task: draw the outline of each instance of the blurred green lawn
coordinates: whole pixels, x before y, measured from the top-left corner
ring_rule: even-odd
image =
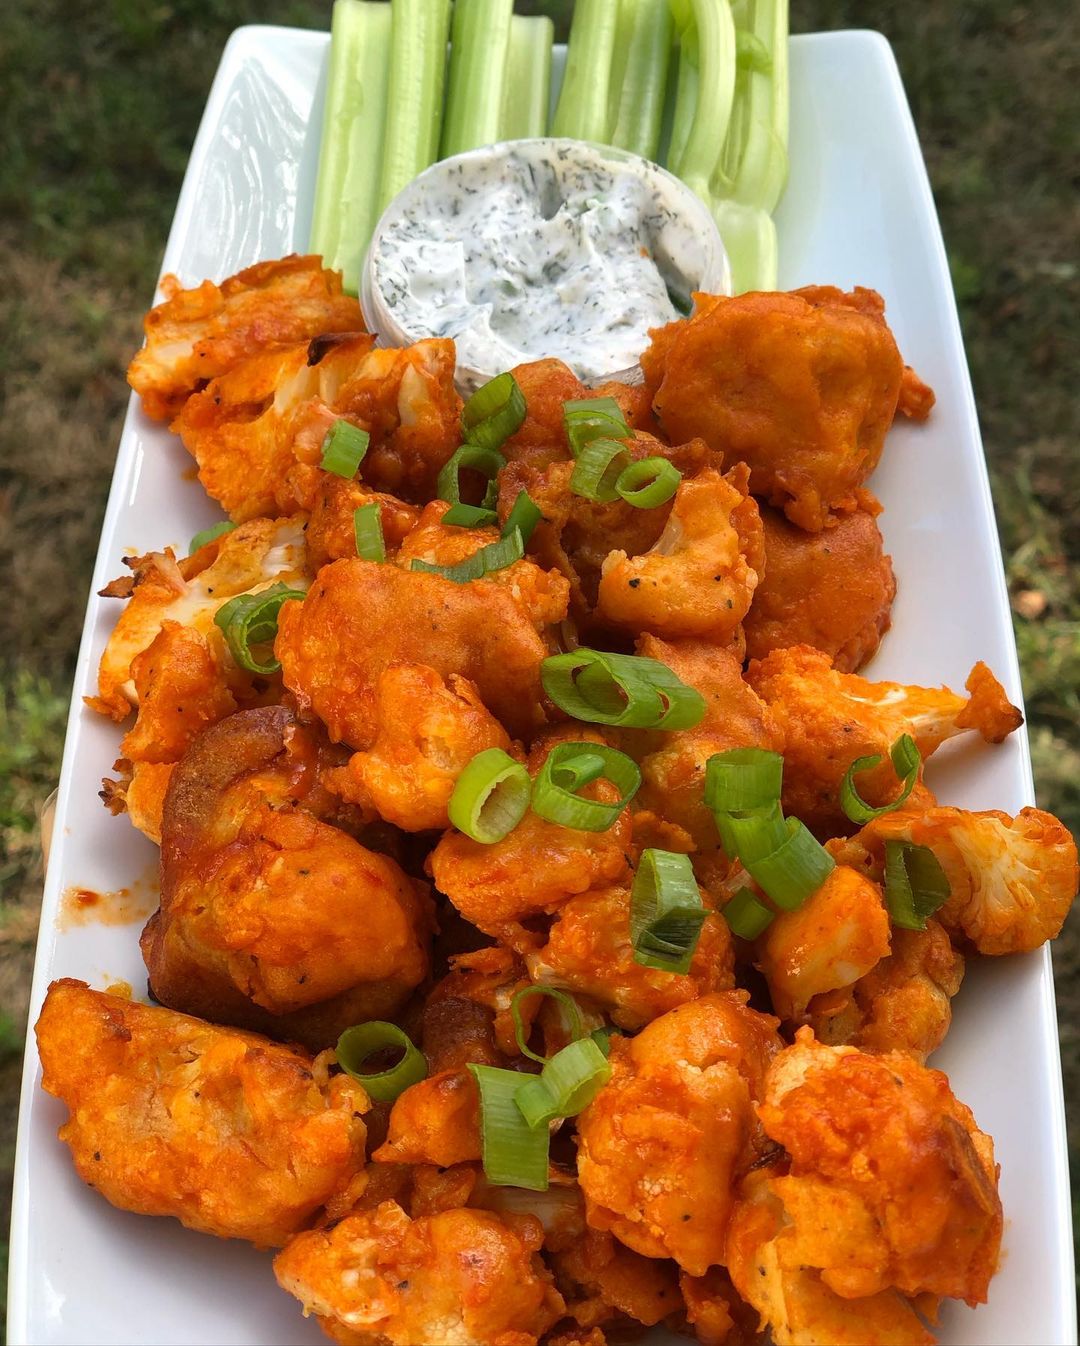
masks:
[[[0,568],[6,594],[0,609],[0,1187],[0,1227],[5,1231],[17,1085],[40,882],[35,808],[56,782],[70,681],[126,391],[122,371],[139,335],[193,135],[225,37],[238,24],[262,21],[326,28],[330,4],[292,0],[41,0],[7,8],[0,30],[0,84],[7,105],[0,123],[0,380]],[[993,0],[902,6],[877,0],[792,0],[794,30],[874,26],[894,43],[924,147],[943,224],[976,389],[1014,607],[1040,801],[1080,832],[1080,590],[1075,569],[1080,531],[1076,378],[1080,340],[1074,134],[1080,122],[1080,73],[1068,7]],[[1055,951],[1068,1097],[1080,1098],[1080,938],[1075,917]],[[518,6],[550,13],[564,26],[571,0]]]

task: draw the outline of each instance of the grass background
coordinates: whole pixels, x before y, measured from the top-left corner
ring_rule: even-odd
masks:
[[[137,343],[192,139],[224,39],[239,23],[271,22],[328,28],[330,4],[299,0],[38,0],[9,9],[0,28],[0,82],[7,108],[0,124],[0,562],[5,601],[0,606],[0,1230],[5,1236],[18,1082],[40,888],[37,807],[56,783],[73,665],[126,392],[122,372]],[[1080,62],[1067,7],[1000,0],[903,6],[876,0],[791,0],[793,30],[876,26],[893,41],[914,112],[940,211],[974,379],[1014,607],[1040,801],[1080,833],[1080,593],[1076,565],[1080,527],[1076,372],[1080,365],[1079,197],[1074,132],[1080,121]],[[1067,1098],[1080,1101],[1080,922],[1074,917],[1055,950]],[[518,9],[550,12],[564,28],[571,2],[518,5]],[[1080,1116],[1072,1116],[1073,1172],[1080,1168]]]

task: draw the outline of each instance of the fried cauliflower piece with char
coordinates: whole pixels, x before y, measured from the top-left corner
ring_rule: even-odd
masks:
[[[330,1045],[346,1026],[394,1013],[427,973],[429,921],[424,892],[391,858],[366,848],[346,832],[318,817],[334,807],[321,782],[330,753],[281,706],[238,713],[199,736],[174,772],[165,803],[162,836],[161,906],[143,931],[142,946],[155,998],[171,1007],[304,1042],[316,1049]]]
[[[929,1295],[961,1299],[972,1305],[983,1303],[998,1260],[1003,1224],[991,1138],[979,1130],[969,1109],[953,1097],[947,1078],[899,1053],[872,1056],[849,1047],[830,1047],[817,1043],[805,1027],[770,1066],[758,1112],[766,1134],[791,1156],[788,1173],[771,1179],[768,1186],[783,1205],[787,1223],[774,1242],[786,1246],[801,1266],[818,1269],[822,1283],[841,1298],[855,1301],[893,1290],[908,1298]],[[739,1276],[737,1258],[728,1262],[739,1291],[753,1303],[752,1274]]]
[[[903,733],[911,735],[925,761],[944,741],[972,728],[988,742],[999,742],[1023,723],[1021,713],[1007,702],[1002,688],[983,664],[976,665],[966,684],[971,693],[967,699],[945,688],[933,689],[870,680],[836,671],[827,655],[804,645],[771,652],[765,659],[750,661],[746,676],[751,687],[768,704],[784,735],[784,811],[824,834],[851,830],[839,802],[840,785],[848,768],[857,757],[879,754],[884,760],[875,770],[858,775],[859,794],[874,807],[888,802],[898,794],[900,788],[887,756],[891,747]]]
[[[678,441],[700,436],[730,460],[749,465],[751,491],[784,510],[791,522],[812,533],[824,528],[832,512],[852,510],[857,504],[857,491],[877,465],[900,398],[904,365],[884,317],[884,304],[872,291],[858,290],[851,296],[825,286],[787,293],[750,293],[731,298],[698,295],[692,317],[658,330],[641,360],[655,412],[669,437]]]
[[[946,806],[913,807],[910,802],[903,808],[881,816],[862,829],[854,840],[870,850],[881,865],[885,840],[905,841],[929,847],[943,867],[950,885],[950,896],[935,916],[954,938],[969,944],[982,954],[996,955],[1029,952],[1057,936],[1075,898],[1078,884],[1077,846],[1069,832],[1056,817],[1036,808],[1024,808],[1013,818],[1000,811],[971,812]]]
[[[855,672],[872,658],[889,626],[896,585],[890,557],[884,553],[882,537],[876,521],[877,502],[862,491],[858,510],[837,516],[828,529],[807,534],[774,509],[762,507],[765,565],[744,623],[748,657],[763,660],[773,649],[809,645],[831,656],[837,672]]]
[[[532,1217],[503,1219],[488,1211],[459,1208],[412,1220],[395,1202],[385,1202],[374,1211],[347,1217],[331,1229],[311,1231],[297,1237],[275,1258],[274,1271],[280,1285],[300,1300],[306,1312],[315,1314],[331,1339],[354,1346],[377,1343],[407,1346],[452,1343],[462,1346],[533,1346],[556,1322],[566,1308],[539,1256],[543,1230]]]
[[[140,396],[145,413],[156,420],[172,420],[192,393],[264,349],[308,340],[322,333],[364,332],[364,320],[357,300],[343,294],[340,273],[324,269],[320,257],[291,255],[279,260],[259,263],[216,285],[208,279],[194,289],[183,289],[175,277],[166,276],[161,284],[167,298],[145,316],[146,345],[136,354],[128,370],[128,382]]]
[[[456,673],[476,685],[483,703],[515,737],[531,737],[545,722],[539,666],[549,651],[528,614],[505,586],[484,579],[460,585],[437,575],[357,559],[336,561],[322,569],[303,604],[286,604],[281,612],[275,649],[287,688],[326,725],[332,739],[365,751],[378,734],[377,693],[379,675],[391,662],[422,663],[446,677]]]
[[[613,1076],[578,1119],[579,1145],[578,1170],[590,1227],[609,1230],[629,1247],[648,1257],[673,1258],[689,1275],[700,1276],[724,1260],[724,1243],[735,1181],[756,1157],[754,1100],[762,1096],[766,1066],[780,1046],[774,1019],[747,1009],[745,992],[707,995],[658,1018],[633,1039],[612,1039],[610,1059]]]
[[[304,1052],[243,1032],[221,1028],[166,1009],[141,1005],[67,979],[52,983],[36,1026],[45,1089],[67,1105],[71,1117],[59,1130],[81,1177],[115,1206],[138,1213],[176,1217],[187,1227],[220,1237],[245,1239],[259,1246],[281,1246],[312,1221],[321,1208],[350,1189],[364,1168],[366,1093],[346,1075],[328,1078]]]
[[[711,469],[683,481],[678,487],[663,533],[649,551],[633,557],[614,549],[603,563],[598,595],[598,614],[613,625],[636,634],[646,631],[666,639],[707,638],[721,645],[732,638],[749,609],[765,559],[758,506],[748,494],[746,469],[741,465],[725,476]]]
[[[370,433],[370,443],[361,467],[362,480],[375,491],[422,499],[433,491],[437,473],[460,442],[460,402],[453,384],[453,342],[426,340],[404,349],[374,349],[371,336],[353,335],[331,341],[316,341],[265,352],[231,370],[188,400],[173,426],[198,464],[200,482],[234,520],[311,509],[319,493],[323,439],[339,418]]]

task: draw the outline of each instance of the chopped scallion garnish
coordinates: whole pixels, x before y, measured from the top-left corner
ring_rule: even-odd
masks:
[[[480,1094],[481,1114],[482,1157],[484,1172],[490,1183],[546,1192],[548,1186],[548,1156],[550,1136],[547,1126],[532,1127],[526,1121],[516,1102],[517,1092],[533,1078],[512,1070],[470,1063],[468,1068],[476,1080]]]
[[[418,559],[411,560],[411,569],[434,574],[457,583],[467,583],[507,567],[524,556],[524,547],[520,532],[515,529],[513,533],[501,538],[497,542],[489,543],[470,556],[452,566],[445,567]]]
[[[748,888],[744,887],[738,891],[722,909],[722,914],[733,933],[742,938],[752,940],[758,937],[772,922],[776,914],[769,908]]]
[[[619,498],[617,483],[629,465],[629,454],[626,445],[615,439],[597,438],[585,444],[577,457],[569,483],[570,491],[580,497],[601,503],[611,503]]]
[[[488,450],[496,450],[521,427],[526,415],[526,402],[519,386],[510,372],[504,372],[489,381],[474,392],[465,403],[462,412],[462,431],[468,442]]]
[[[559,743],[550,752],[534,782],[532,802],[533,811],[548,821],[579,830],[598,832],[609,829],[641,786],[640,768],[627,755],[606,746],[589,743]],[[619,792],[620,798],[613,804],[582,798],[577,792],[593,781],[605,777]]]
[[[645,966],[673,973],[685,974],[689,969],[706,915],[689,856],[648,847],[642,852],[631,891],[630,929],[635,962]]]
[[[293,600],[302,601],[306,596],[305,591],[291,588],[282,581],[255,594],[242,594],[228,601],[215,613],[214,622],[221,630],[231,654],[239,666],[250,672],[267,676],[278,671],[281,665],[271,652],[268,658],[259,659],[253,647],[271,645],[276,635],[279,610],[285,602]]]
[[[892,921],[903,928],[914,930],[925,930],[927,921],[950,897],[951,887],[943,868],[931,849],[914,843],[890,840],[885,842],[885,899]]]
[[[625,502],[637,508],[650,509],[665,503],[674,497],[682,480],[682,473],[668,460],[658,455],[631,463],[621,472],[615,483],[615,491]]]
[[[598,439],[627,439],[632,433],[615,398],[599,397],[567,401],[563,407],[564,424],[572,456],[577,458],[588,443]]]
[[[518,495],[507,519],[503,531],[504,535],[508,535],[516,528],[520,531],[523,543],[527,546],[534,530],[543,517],[542,512],[526,491],[522,490]]]
[[[379,501],[371,501],[357,508],[354,512],[354,532],[357,555],[362,559],[374,562],[385,562],[387,557],[381,521],[381,507]]]
[[[338,1063],[345,1072],[360,1083],[372,1099],[378,1101],[393,1101],[407,1088],[427,1077],[427,1060],[405,1032],[392,1023],[381,1021],[371,1021],[346,1029],[339,1037],[335,1051]],[[375,1072],[365,1072],[363,1066],[375,1053],[398,1048],[402,1053],[401,1059],[392,1066]]]
[[[193,554],[202,547],[233,530],[238,526],[234,523],[227,520],[217,523],[197,533],[192,537],[189,547],[189,555]]]
[[[461,503],[461,491],[460,474],[463,469],[476,471],[488,480],[481,506],[488,509],[494,509],[497,497],[496,475],[506,464],[506,460],[496,449],[466,442],[459,447],[439,472],[436,489],[439,498],[453,504]]]
[[[661,662],[646,657],[621,655],[581,647],[568,653],[547,657],[541,664],[541,676],[545,692],[557,706],[573,717],[586,722],[633,728],[686,729],[700,722],[706,711],[704,699],[699,692],[683,683],[673,671]]]
[[[570,1022],[570,1032],[572,1040],[576,1041],[584,1035],[583,1021],[577,1003],[569,993],[558,988],[541,985],[530,985],[517,991],[511,1001],[511,1012],[517,1045],[523,1055],[541,1064],[545,1064],[549,1059],[534,1052],[528,1046],[528,1032],[522,1018],[520,1005],[525,999],[537,996],[550,998],[557,1002],[567,1014]]]
[[[855,787],[854,778],[857,774],[876,768],[883,760],[879,753],[855,759],[847,769],[840,787],[840,803],[846,815],[851,821],[863,825],[900,807],[909,797],[917,781],[921,765],[921,755],[913,738],[905,733],[899,737],[890,750],[890,756],[895,772],[902,782],[901,792],[894,800],[880,807],[874,807],[866,803]]]
[[[320,467],[326,471],[347,479],[354,478],[369,446],[370,437],[368,432],[343,419],[336,421],[323,439]]]
[[[515,1094],[515,1103],[529,1127],[546,1131],[547,1125],[554,1119],[574,1116],[590,1104],[611,1075],[611,1068],[605,1054],[591,1037],[584,1037],[573,1042],[556,1053],[546,1062],[540,1074],[522,1084]]]
[[[783,771],[783,757],[775,752],[753,747],[720,752],[710,757],[706,765],[705,803],[713,812],[738,813],[771,807],[780,800]]]
[[[479,506],[475,506],[458,502],[452,506],[442,515],[441,524],[469,528],[475,528],[487,526],[497,522],[497,514],[495,510]]]
[[[458,778],[448,805],[449,817],[454,826],[474,840],[484,844],[492,844],[500,840],[516,827],[528,810],[531,791],[531,782],[526,768],[502,749],[495,747],[476,753]]]

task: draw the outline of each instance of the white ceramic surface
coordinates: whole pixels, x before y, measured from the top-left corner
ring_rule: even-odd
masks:
[[[870,675],[960,686],[975,659],[986,658],[1018,702],[1020,689],[1007,600],[975,412],[940,234],[912,122],[889,46],[875,34],[852,32],[796,38],[792,43],[792,178],[779,213],[781,285],[862,283],[880,289],[904,355],[937,390],[939,402],[928,425],[897,427],[872,485],[887,506],[881,523],[901,581],[894,624]],[[324,1340],[275,1283],[265,1254],[190,1233],[174,1222],[117,1212],[80,1182],[55,1134],[64,1110],[40,1091],[36,1054],[29,1052],[24,1081],[12,1229],[9,1341],[34,1344],[218,1343],[283,1346]],[[1023,958],[973,961],[956,1005],[953,1031],[936,1060],[997,1143],[1007,1221],[1003,1267],[983,1309],[946,1308],[940,1340],[951,1344],[1052,1346],[1076,1341],[1064,1120],[1049,957],[1045,951]],[[328,37],[316,33],[257,27],[238,30],[227,46],[194,148],[165,257],[165,266],[190,284],[307,245]],[[135,925],[57,928],[60,894],[71,884],[109,891],[145,877],[156,853],[122,818],[111,819],[96,793],[116,754],[118,730],[81,706],[118,605],[95,597],[90,600],[76,677],[31,1005],[32,1020],[52,977],[79,976],[97,985],[116,977],[144,986]],[[92,590],[119,572],[122,551],[179,544],[218,515],[191,479],[182,446],[132,406],[125,425]],[[962,746],[934,757],[930,783],[951,804],[1016,810],[1033,800],[1026,739],[1020,734],[999,748]]]

